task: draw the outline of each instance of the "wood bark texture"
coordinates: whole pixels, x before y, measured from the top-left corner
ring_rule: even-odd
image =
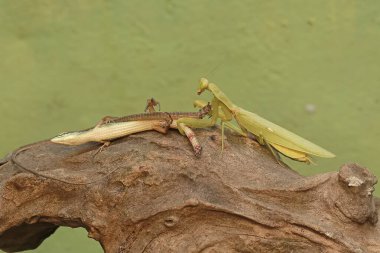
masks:
[[[66,181],[72,184],[37,176],[24,170],[11,161],[9,155],[0,164],[0,248],[8,253],[36,248],[60,226],[85,227],[90,237],[100,242],[105,252],[294,252],[380,252],[380,227],[377,221],[380,201],[372,195],[377,180],[369,170],[356,164],[344,164],[339,171],[308,177],[304,177],[287,167],[279,165],[272,157],[268,150],[251,140],[227,132],[225,151],[221,152],[220,129],[197,129],[197,136],[203,148],[202,157],[196,158],[187,139],[174,130],[165,135],[154,132],[139,133],[116,141],[94,157],[98,144],[88,144],[77,146],[65,146],[46,141],[33,144],[15,158],[26,167],[44,175]]]

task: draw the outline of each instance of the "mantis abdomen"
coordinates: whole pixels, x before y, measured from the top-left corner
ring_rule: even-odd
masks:
[[[335,155],[319,146],[277,125],[251,112],[245,110],[240,108],[235,111],[235,118],[240,126],[255,135],[259,140],[262,139],[266,142],[271,145],[277,150],[285,155],[297,160],[303,159],[307,156],[304,154],[309,154],[321,157],[330,158],[335,157]]]

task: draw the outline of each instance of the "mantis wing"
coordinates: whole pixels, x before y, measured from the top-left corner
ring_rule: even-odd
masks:
[[[275,144],[298,151],[317,156],[321,157],[330,158],[335,157],[334,154],[311,142],[281,127],[251,112],[245,110],[240,108],[235,111],[235,118],[241,127],[245,128],[248,131],[255,135],[264,139],[270,144]]]

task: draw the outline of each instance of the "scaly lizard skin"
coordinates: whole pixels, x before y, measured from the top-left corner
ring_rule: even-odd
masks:
[[[98,124],[98,126],[112,122],[121,122],[136,121],[159,120],[163,120],[170,121],[170,128],[178,129],[177,120],[181,118],[190,118],[201,119],[211,111],[211,106],[208,104],[204,106],[197,112],[156,112],[153,106],[160,105],[160,103],[152,98],[147,100],[147,105],[145,109],[146,113],[137,114],[120,117],[116,117],[108,116],[104,117]],[[195,154],[198,158],[201,154],[202,148],[197,140],[193,131],[183,123],[181,125],[193,148]]]
[[[65,132],[51,139],[51,142],[69,145],[80,145],[89,142],[99,142],[104,144],[95,154],[101,151],[104,147],[109,145],[111,140],[119,138],[130,134],[137,133],[142,131],[155,130],[165,134],[169,127],[176,128],[176,119],[183,117],[188,117],[201,118],[208,113],[210,108],[206,106],[205,109],[198,112],[175,112],[171,113],[159,112],[154,112],[154,105],[158,104],[155,101],[155,104],[148,104],[147,107],[151,112],[142,114],[138,114],[121,117],[104,117],[95,127],[79,131]],[[20,148],[12,153],[10,157],[10,161],[17,166],[22,169],[37,176],[57,181],[68,184],[79,185],[85,185],[99,182],[112,173],[117,170],[117,168],[99,179],[89,182],[77,183],[56,178],[36,172],[32,169],[27,168],[18,162],[16,158],[19,154],[31,148],[33,144]],[[193,146],[196,155],[199,155],[201,151],[201,147],[198,143],[193,132],[190,128],[183,126],[187,136]],[[147,101],[154,101],[152,98]],[[153,108],[148,107],[153,106]]]
[[[80,131],[67,132],[59,135],[50,140],[51,142],[69,145],[78,145],[90,142],[100,142],[105,144],[94,154],[96,154],[101,151],[103,147],[108,146],[111,140],[142,131],[155,130],[165,133],[170,123],[164,120],[152,120],[148,121],[135,121],[111,123],[104,124],[93,128]],[[85,185],[95,183],[100,181],[118,169],[118,167],[104,176],[96,180],[89,182],[81,183],[77,183],[60,179],[40,173],[26,167],[18,162],[16,158],[21,153],[31,148],[35,144],[31,144],[23,147],[13,152],[10,159],[13,164],[24,170],[37,176],[68,184],[77,185]]]
[[[57,143],[68,145],[80,145],[89,142],[98,142],[105,143],[111,140],[119,138],[131,134],[150,130],[154,130],[165,133],[168,126],[168,122],[164,120],[147,120],[145,121],[135,121],[113,122],[106,123],[95,126],[94,128],[80,131],[66,132],[59,135],[51,139],[52,142]]]

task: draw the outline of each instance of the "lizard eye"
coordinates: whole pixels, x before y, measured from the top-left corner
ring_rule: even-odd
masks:
[[[61,137],[67,134],[69,132],[63,132],[59,134],[58,133],[57,137]]]

